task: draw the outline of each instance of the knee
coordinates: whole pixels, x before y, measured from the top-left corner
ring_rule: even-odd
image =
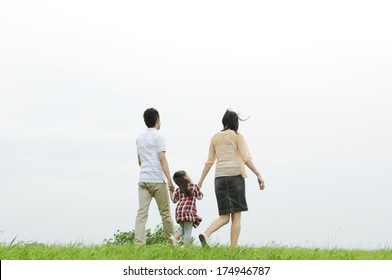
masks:
[[[171,214],[169,206],[165,206],[167,207],[160,207],[159,209],[160,215],[162,219],[167,219],[171,217]]]
[[[230,219],[230,215],[221,215],[220,218],[223,224],[225,225],[229,223]]]
[[[139,221],[144,221],[148,219],[148,212],[142,211],[139,210],[137,214],[136,220],[137,219]]]
[[[236,222],[240,222],[241,220],[241,212],[236,212],[231,214],[231,219],[233,223]]]
[[[166,213],[168,212],[163,212],[165,213],[161,213],[161,220],[164,221],[172,221],[170,212]]]

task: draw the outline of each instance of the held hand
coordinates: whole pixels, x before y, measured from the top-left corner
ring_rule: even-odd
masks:
[[[174,193],[174,185],[171,179],[168,178],[168,183],[167,181],[168,189],[168,191],[169,189],[171,193],[173,191]]]
[[[199,188],[200,190],[202,187],[202,182],[199,182],[197,185]]]
[[[259,189],[262,190],[264,190],[265,187],[264,182],[260,175],[259,174],[258,179]]]

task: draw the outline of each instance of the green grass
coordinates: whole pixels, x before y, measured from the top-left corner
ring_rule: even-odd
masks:
[[[210,248],[204,248],[195,246],[191,246],[186,249],[164,245],[149,245],[143,246],[129,245],[113,245],[109,244],[99,245],[83,245],[79,244],[61,245],[46,245],[33,243],[31,244],[0,244],[0,259],[3,260],[392,260],[392,249],[366,250],[322,249],[289,248],[275,247],[264,247],[260,248],[246,247],[241,247],[234,249],[228,247],[218,246]]]

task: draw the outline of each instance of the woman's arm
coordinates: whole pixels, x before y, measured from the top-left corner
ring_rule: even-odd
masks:
[[[265,187],[263,179],[262,179],[260,174],[257,169],[254,165],[252,161],[250,160],[245,163],[247,166],[257,177],[260,190],[264,190]]]
[[[201,190],[202,186],[204,180],[211,168],[211,166],[207,165],[206,163],[205,165],[201,175],[198,185],[198,186]]]
[[[213,141],[214,138],[212,138],[210,142],[208,159],[207,160],[203,169],[200,179],[198,183],[198,187],[201,189],[204,180],[214,163],[216,159],[216,154],[215,147]]]

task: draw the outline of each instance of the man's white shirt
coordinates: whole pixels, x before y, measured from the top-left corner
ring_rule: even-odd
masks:
[[[158,152],[166,152],[166,143],[164,137],[160,134],[156,128],[148,128],[145,132],[138,137],[136,141],[137,148],[137,152],[141,160],[141,164],[139,174],[139,182],[158,183],[163,183],[165,177],[160,162]]]

